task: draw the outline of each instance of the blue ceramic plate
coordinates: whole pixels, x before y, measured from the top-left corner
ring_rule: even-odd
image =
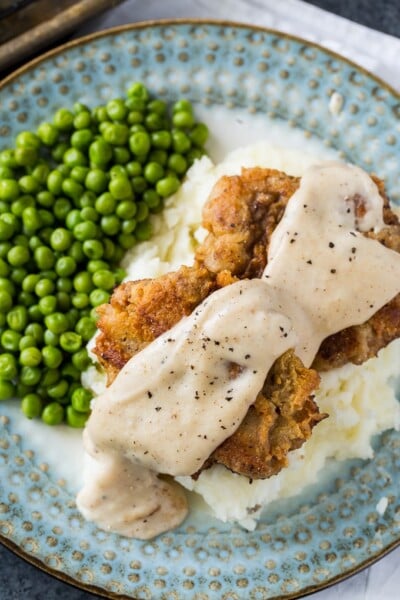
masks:
[[[0,532],[2,541],[34,564],[78,586],[110,597],[149,598],[245,598],[259,599],[296,597],[331,584],[371,563],[400,542],[400,502],[397,476],[400,468],[400,433],[388,432],[377,441],[374,460],[341,465],[340,470],[293,503],[289,503],[251,533],[192,518],[179,529],[146,543],[102,532],[82,519],[74,503],[75,486],[65,479],[53,452],[58,436],[21,417],[14,405],[4,404],[0,408]],[[311,137],[340,151],[347,159],[385,178],[390,198],[399,202],[400,98],[390,87],[355,65],[315,45],[281,33],[230,23],[189,21],[140,24],[119,28],[80,40],[48,54],[12,75],[0,88],[0,147],[9,146],[18,130],[35,128],[58,108],[80,100],[92,106],[123,93],[132,80],[143,80],[153,92],[171,101],[184,95],[200,106],[204,120],[216,110],[223,115],[229,148],[229,122],[238,124],[238,109],[248,127],[262,117],[300,130],[305,149]],[[375,509],[381,496],[389,498],[389,506],[382,517]],[[332,110],[332,92],[340,93],[343,104],[339,113]],[[80,441],[72,433],[67,441],[71,448]],[[46,435],[47,447],[36,438]]]

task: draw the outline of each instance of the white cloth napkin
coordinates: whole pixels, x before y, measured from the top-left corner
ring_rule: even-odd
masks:
[[[298,0],[127,0],[124,3],[77,31],[76,36],[125,23],[165,18],[178,18],[183,17],[220,19],[243,22],[276,29],[299,36],[322,45],[352,60],[383,79],[400,91],[400,39],[372,30]],[[312,596],[313,600],[398,600],[400,596],[400,548],[372,567],[349,579]]]

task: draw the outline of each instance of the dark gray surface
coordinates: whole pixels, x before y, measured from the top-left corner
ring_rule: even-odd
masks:
[[[59,581],[31,566],[8,550],[0,545],[0,600],[91,600],[101,597],[87,593],[74,588]],[[313,0],[309,3],[378,30],[400,37],[400,0]]]

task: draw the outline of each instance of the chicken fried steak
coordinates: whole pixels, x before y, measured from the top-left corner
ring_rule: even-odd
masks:
[[[269,241],[274,229],[281,219],[289,199],[299,186],[300,178],[289,176],[282,172],[269,169],[243,169],[241,176],[222,177],[214,187],[203,211],[203,224],[209,233],[203,244],[198,247],[193,265],[154,279],[127,282],[115,289],[109,304],[99,307],[99,333],[94,351],[107,373],[108,383],[112,382],[118,372],[132,356],[187,315],[212,292],[239,279],[259,278],[266,266]],[[251,478],[266,478],[276,473],[287,464],[287,453],[300,446],[310,437],[313,427],[326,415],[320,415],[311,393],[318,387],[319,377],[315,369],[328,370],[350,362],[360,364],[376,354],[378,350],[400,335],[400,294],[362,325],[351,327],[327,338],[322,344],[311,369],[306,369],[291,351],[276,361],[261,391],[236,432],[215,450],[202,468],[208,467],[217,462],[236,472]],[[397,217],[390,209],[383,182],[373,176],[384,202],[383,216],[386,227],[377,234],[370,232],[364,235],[372,237],[393,250],[400,251],[400,226]],[[364,208],[362,197],[348,199],[354,203],[356,215],[362,216]]]

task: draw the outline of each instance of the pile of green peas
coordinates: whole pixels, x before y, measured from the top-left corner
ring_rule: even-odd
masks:
[[[144,85],[137,81],[128,89],[126,97],[113,99],[106,104],[91,109],[78,102],[71,109],[61,108],[55,114],[52,122],[41,123],[36,132],[24,131],[17,135],[14,148],[0,151],[0,400],[19,397],[23,413],[29,418],[40,417],[46,424],[55,425],[64,422],[73,427],[83,427],[90,413],[91,392],[81,384],[81,373],[92,363],[85,346],[96,331],[96,307],[107,302],[113,289],[126,275],[119,265],[124,253],[138,241],[148,240],[151,235],[150,214],[162,210],[164,199],[176,192],[189,166],[203,154],[208,132],[206,125],[196,122],[191,103],[186,100],[176,101],[171,110],[163,100],[152,98]]]

